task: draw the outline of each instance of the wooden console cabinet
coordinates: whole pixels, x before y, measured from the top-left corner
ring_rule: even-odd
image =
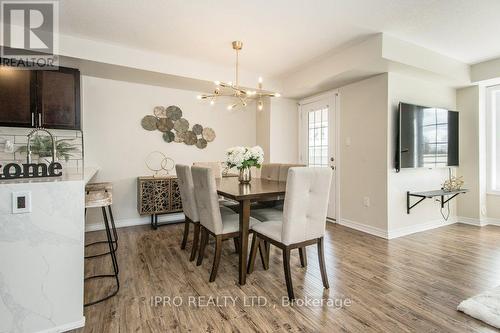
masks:
[[[182,203],[178,183],[177,176],[150,177],[138,177],[137,182],[137,207],[140,215],[151,215],[151,225],[155,230],[158,225],[158,215],[183,211],[182,210]]]

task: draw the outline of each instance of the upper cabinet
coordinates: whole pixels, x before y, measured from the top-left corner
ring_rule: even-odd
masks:
[[[61,67],[57,70],[34,71],[13,69],[5,67],[0,67],[0,126],[31,127],[42,127],[50,129],[66,129],[77,130],[81,129],[80,100],[80,72],[76,69]]]

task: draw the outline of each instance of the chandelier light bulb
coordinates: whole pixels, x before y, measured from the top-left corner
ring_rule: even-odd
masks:
[[[260,100],[258,102],[258,110],[261,111],[263,110],[263,102],[264,101]]]
[[[214,84],[218,86],[219,86],[221,82],[219,81],[214,81]]]
[[[210,102],[210,106],[211,104],[213,106],[215,103],[216,102],[212,99]]]
[[[200,95],[198,95],[197,98],[199,100],[201,100],[203,97]]]
[[[263,78],[261,77],[259,77],[258,80],[259,83],[263,83]]]

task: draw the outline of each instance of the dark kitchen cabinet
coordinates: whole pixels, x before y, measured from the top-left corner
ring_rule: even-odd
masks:
[[[30,71],[0,67],[0,126],[25,127],[42,127],[50,129],[66,129],[77,130],[81,129],[80,98],[80,70],[61,67],[57,70],[36,70]]]
[[[38,124],[45,128],[60,129],[80,129],[80,74],[78,70],[67,68],[61,68],[57,71],[38,71],[37,76],[37,98]]]
[[[35,118],[36,106],[35,102],[36,90],[35,72],[26,70],[16,70],[2,66],[0,69],[0,126],[32,127],[35,126]]]

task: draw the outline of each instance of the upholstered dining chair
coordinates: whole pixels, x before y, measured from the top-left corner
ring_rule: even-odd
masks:
[[[195,162],[194,161],[193,166],[204,167],[209,168],[213,170],[213,174],[216,179],[218,179],[222,178],[223,170],[222,163],[220,162]]]
[[[223,170],[222,163],[220,162],[194,162],[193,165],[194,166],[204,167],[212,169],[214,177],[217,179],[221,179],[223,176]],[[233,209],[235,212],[238,206],[238,202],[222,197],[219,197],[219,201],[220,205]]]
[[[193,261],[195,258],[199,242],[200,227],[198,211],[196,206],[193,181],[190,166],[177,164],[175,167],[178,180],[178,184],[181,196],[183,211],[185,218],[185,223],[183,236],[181,245],[181,249],[185,250],[189,234],[190,224],[193,224],[194,228],[193,237],[193,243],[189,260]],[[219,207],[221,214],[233,214],[234,212],[228,208],[224,207]]]
[[[215,281],[221,256],[222,248],[222,241],[229,239],[237,239],[239,236],[239,215],[235,213],[229,214],[221,214],[217,192],[215,178],[213,175],[213,170],[208,168],[192,166],[191,170],[195,191],[194,191],[199,218],[201,226],[201,240],[197,263],[197,266],[201,265],[204,257],[205,248],[208,241],[209,234],[215,236],[215,252],[214,259],[209,281],[211,282]],[[250,217],[249,226],[250,229],[261,222]],[[261,258],[263,258],[263,254],[261,251]],[[264,250],[261,246],[260,251]]]
[[[253,229],[254,233],[248,268],[248,274],[253,271],[257,248],[263,240],[275,245],[283,251],[283,261],[285,278],[289,299],[293,299],[294,295],[290,269],[290,250],[316,244],[318,248],[318,256],[322,280],[324,287],[329,288],[324,258],[324,243],[323,239],[325,230],[327,211],[332,173],[329,168],[289,168],[283,215],[281,220],[270,221],[254,225]]]

